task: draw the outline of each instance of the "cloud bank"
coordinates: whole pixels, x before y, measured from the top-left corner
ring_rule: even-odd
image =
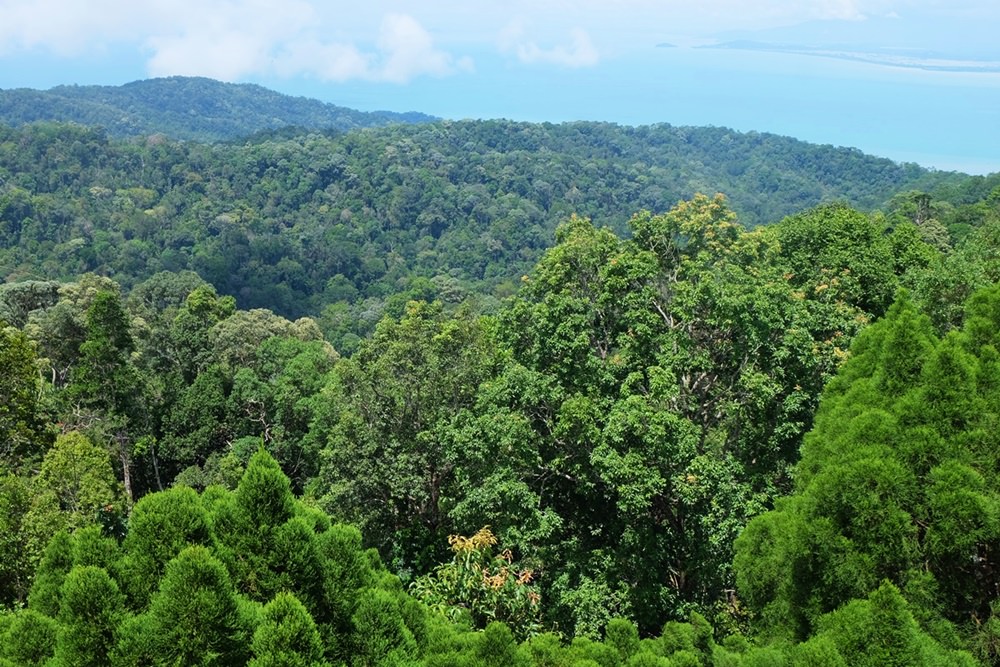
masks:
[[[544,63],[572,68],[586,67],[596,65],[600,59],[600,55],[587,31],[579,27],[575,27],[569,32],[568,40],[546,47],[539,46],[538,42],[529,38],[523,21],[514,20],[500,33],[498,41],[501,52],[515,55],[520,62],[526,64]]]
[[[326,81],[340,82],[355,79],[396,83],[406,83],[419,76],[443,76],[472,69],[472,61],[467,58],[458,58],[436,46],[430,33],[413,17],[403,14],[389,14],[383,19],[374,46],[364,49],[349,41],[325,41],[320,34],[297,21],[286,17],[273,23],[258,17],[247,20],[234,16],[224,25],[201,24],[169,35],[150,37],[146,43],[152,54],[147,64],[152,76],[180,75],[203,75],[230,81],[254,74],[278,75],[282,77],[307,76]]]
[[[145,58],[147,73],[152,76],[197,75],[232,81],[255,75],[290,77],[303,76],[334,82],[359,79],[403,84],[419,76],[445,76],[474,69],[471,58],[457,56],[439,47],[429,31],[412,15],[389,12],[366,31],[329,31],[330,19],[319,11],[322,6],[306,0],[156,0],[133,2],[118,0],[92,0],[86,3],[69,0],[0,0],[0,54],[29,50],[45,51],[63,57],[75,57],[104,49],[110,44],[135,43]]]
[[[818,20],[927,15],[947,11],[985,25],[1000,19],[1000,6],[993,0],[787,0],[705,0],[696,4],[686,0],[511,0],[505,3],[476,3],[439,0],[433,3],[415,3],[402,0],[372,0],[358,5],[307,0],[0,0],[0,56],[43,53],[61,58],[100,57],[111,52],[137,54],[149,75],[202,75],[232,81],[255,77],[282,78],[302,77],[331,82],[362,80],[403,84],[421,77],[444,77],[475,70],[470,53],[498,55],[519,66],[573,68],[592,67],[628,51],[646,48],[676,36],[702,38],[726,31],[767,29]]]

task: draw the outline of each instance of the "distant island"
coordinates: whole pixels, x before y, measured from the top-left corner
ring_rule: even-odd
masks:
[[[963,72],[976,72],[981,73],[1000,72],[1000,61],[989,60],[949,58],[941,54],[925,52],[916,53],[912,51],[886,48],[880,49],[859,50],[846,47],[824,46],[812,46],[775,43],[747,40],[737,40],[695,47],[702,49],[721,49],[759,51],[814,56],[882,65],[934,71]]]

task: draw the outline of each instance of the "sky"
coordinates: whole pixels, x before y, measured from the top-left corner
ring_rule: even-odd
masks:
[[[369,0],[362,2],[307,0],[0,0],[0,88],[47,88],[61,84],[118,85],[141,78],[194,74],[232,82],[255,82],[279,91],[366,110],[420,111],[448,118],[506,118],[535,121],[598,120],[629,124],[715,125],[789,135],[815,142],[857,147],[867,152],[939,168],[981,173],[1000,171],[1000,51],[993,34],[1000,25],[1000,4],[993,0],[511,0],[505,2]],[[703,48],[736,40],[755,41],[754,50]]]

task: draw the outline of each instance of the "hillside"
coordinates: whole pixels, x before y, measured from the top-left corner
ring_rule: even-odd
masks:
[[[575,213],[623,233],[629,216],[640,209],[662,211],[698,192],[726,194],[745,227],[769,223],[824,201],[844,201],[866,210],[878,207],[900,191],[955,188],[978,179],[898,164],[847,149],[813,145],[783,137],[715,128],[627,127],[599,123],[535,124],[501,121],[441,122],[380,128],[335,135],[309,134],[264,136],[244,144],[175,143],[158,136],[139,141],[111,139],[102,131],[61,124],[0,130],[0,275],[7,281],[33,277],[69,279],[88,271],[113,276],[127,288],[161,270],[194,270],[245,307],[266,307],[291,317],[320,313],[337,302],[354,308],[350,327],[373,325],[393,295],[462,301],[469,293],[501,298],[514,292],[520,278],[553,242],[555,227]]]
[[[27,89],[0,90],[0,123],[13,126],[42,121],[70,122],[90,126],[104,127],[111,136],[126,137],[163,133],[175,139],[205,141],[232,140],[262,131],[291,126],[341,131],[399,123],[429,122],[434,118],[421,113],[363,112],[310,99],[284,95],[253,84],[231,84],[198,77],[170,77],[137,81],[121,86],[59,86],[46,91]]]
[[[165,130],[130,138],[75,123],[40,122],[0,129],[0,665],[291,665],[533,667],[1000,666],[1000,174],[984,177],[930,171],[845,149],[720,128],[436,121],[346,131],[277,127],[225,142],[178,141]],[[226,116],[224,99],[204,95],[198,104]]]

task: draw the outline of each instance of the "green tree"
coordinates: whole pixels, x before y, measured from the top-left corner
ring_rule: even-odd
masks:
[[[128,532],[122,546],[124,556],[119,566],[124,589],[133,608],[139,610],[146,607],[168,563],[189,546],[196,545],[209,546],[213,542],[210,518],[197,495],[192,489],[182,486],[145,496],[136,504],[129,519]]]
[[[949,649],[920,629],[900,591],[890,584],[884,582],[864,600],[854,601],[821,619],[818,638],[829,638],[843,657],[843,663],[861,667],[881,665],[891,666],[928,665],[944,665],[969,666],[977,664],[969,653]]]
[[[204,547],[196,545],[186,548],[174,559],[168,563],[159,588],[150,601],[147,625],[155,664],[162,665],[182,664],[189,665],[245,665],[249,656],[250,634],[246,619],[242,617],[236,593],[225,567]]]
[[[133,435],[135,428],[145,420],[145,408],[142,398],[144,389],[141,376],[130,359],[136,345],[130,331],[131,324],[118,295],[109,291],[99,291],[87,311],[87,333],[85,341],[80,345],[80,360],[73,373],[72,382],[67,389],[68,395],[82,406],[95,410],[97,421],[106,420],[102,425],[108,434],[122,471],[125,490],[130,500],[134,497],[132,481],[132,463]]]
[[[0,382],[0,467],[10,470],[25,469],[34,463],[51,442],[51,437],[46,428],[43,408],[41,399],[43,387],[34,346],[25,334],[12,327],[4,326],[0,319],[0,368],[4,369]]]
[[[471,408],[479,384],[490,376],[497,363],[496,345],[487,324],[468,314],[448,317],[440,304],[411,302],[400,321],[385,319],[351,359],[341,359],[333,369],[328,385],[320,396],[310,438],[322,443],[322,465],[318,479],[323,505],[334,517],[356,523],[371,542],[380,546],[385,556],[399,558],[401,567],[429,568],[449,531],[447,510],[452,492],[453,471],[462,452],[453,450],[450,421],[464,408]]]
[[[808,294],[830,292],[825,298],[838,298],[858,306],[864,312],[874,316],[880,316],[890,305],[897,286],[891,243],[878,220],[842,204],[829,204],[783,219],[775,228],[783,259],[791,272],[790,281]]]
[[[120,486],[115,477],[107,451],[95,445],[84,435],[78,432],[71,432],[59,436],[52,447],[45,455],[38,475],[33,484],[36,494],[53,497],[62,513],[62,519],[68,527],[75,528],[93,522],[100,508],[121,504]]]
[[[318,614],[323,594],[323,566],[314,528],[304,516],[296,516],[298,506],[292,493],[289,480],[273,457],[260,448],[251,458],[242,479],[229,500],[218,505],[213,511],[213,521],[219,545],[219,555],[231,572],[234,584],[240,592],[257,601],[266,602],[281,590],[293,592],[312,613]]]
[[[60,591],[61,600],[58,614],[59,628],[55,654],[55,664],[68,666],[109,665],[109,656],[117,642],[117,630],[124,612],[124,600],[117,585],[103,569],[91,566],[73,568],[66,576]]]
[[[53,619],[32,609],[25,609],[19,611],[12,619],[5,632],[0,631],[0,656],[6,657],[14,664],[29,667],[40,667],[53,656],[56,644],[58,625]]]
[[[740,595],[757,617],[763,633],[806,640],[822,626],[821,616],[881,591],[879,599],[888,604],[892,595],[878,587],[887,580],[912,603],[912,615],[941,642],[956,635],[947,620],[971,634],[976,619],[988,618],[995,595],[982,585],[994,577],[990,545],[1000,536],[1000,494],[995,482],[992,424],[996,418],[993,396],[996,347],[974,342],[996,311],[998,293],[994,288],[977,296],[967,328],[937,340],[928,321],[903,294],[884,319],[868,328],[856,341],[850,358],[826,390],[813,432],[805,440],[794,494],[776,505],[775,510],[752,521],[736,543],[735,567]]]
[[[699,196],[661,215],[640,212],[631,221],[635,240],[626,242],[582,219],[571,219],[501,317],[501,339],[511,347],[513,360],[495,382],[483,386],[479,414],[462,436],[466,451],[481,455],[479,470],[469,464],[469,496],[455,508],[496,527],[502,538],[560,573],[542,584],[555,621],[593,635],[613,616],[632,612],[644,633],[652,632],[667,616],[684,617],[694,604],[707,611],[731,584],[730,545],[743,526],[788,484],[788,471],[810,421],[819,387],[837,362],[837,336],[848,341],[858,326],[856,309],[815,307],[784,278],[779,245],[768,234],[741,232],[724,199]],[[497,492],[511,493],[519,481],[523,486],[514,515],[529,516],[544,508],[559,518],[545,520],[549,533],[529,541],[505,533],[512,521],[500,514],[512,503]],[[502,485],[495,470],[513,469]],[[504,451],[503,466],[496,465],[496,451]]]
[[[306,609],[291,593],[279,593],[272,601],[265,605],[261,614],[261,621],[254,633],[251,648],[254,658],[247,664],[253,667],[313,667],[323,663],[323,646],[314,621]]]
[[[48,526],[38,526],[34,523],[42,517],[31,517],[32,497],[29,482],[11,473],[0,474],[0,606],[9,606],[26,599],[31,583],[33,573],[38,564],[43,546],[37,538],[37,528],[48,531]]]
[[[74,565],[74,546],[72,538],[68,532],[61,531],[56,533],[48,544],[36,572],[30,593],[29,602],[30,608],[53,618],[58,615],[60,607],[60,591],[67,575]]]
[[[352,617],[354,631],[352,637],[353,654],[351,664],[360,667],[371,667],[382,664],[399,664],[415,657],[417,646],[412,634],[404,622],[399,597],[379,588],[372,588],[365,591],[359,596],[357,606]]]

